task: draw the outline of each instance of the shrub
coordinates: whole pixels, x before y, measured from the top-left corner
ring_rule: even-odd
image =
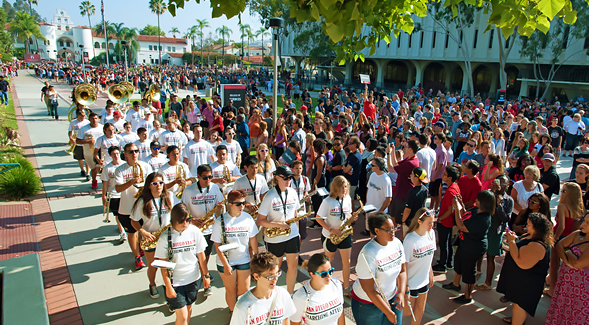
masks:
[[[25,157],[15,157],[11,159],[3,159],[5,163],[20,163],[21,166],[0,174],[0,194],[11,200],[20,200],[20,199],[36,195],[41,190],[41,182],[32,165]]]

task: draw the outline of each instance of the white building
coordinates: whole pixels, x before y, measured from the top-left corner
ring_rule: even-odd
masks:
[[[39,23],[40,30],[47,41],[42,41],[30,40],[30,46],[32,52],[37,51],[37,43],[38,45],[38,53],[41,59],[64,60],[71,60],[88,62],[95,56],[97,56],[106,51],[106,40],[103,34],[92,31],[87,26],[74,26],[73,22],[64,9],[57,9],[51,23]],[[158,36],[139,35],[134,39],[139,42],[135,63],[144,64],[159,64],[158,41]],[[186,39],[163,37],[160,38],[161,54],[163,63],[168,63],[164,57],[168,53],[184,53],[190,49]],[[109,49],[113,51],[117,40],[114,35],[109,35]],[[179,60],[171,60],[169,64],[184,64]],[[15,47],[24,47],[24,43],[17,43]]]
[[[333,75],[347,85],[360,85],[359,74],[369,74],[375,87],[395,90],[421,84],[424,88],[429,89],[475,94],[480,92],[484,96],[488,95],[493,98],[500,87],[499,76],[499,47],[497,31],[484,32],[487,26],[488,16],[479,11],[475,16],[473,26],[462,31],[462,38],[470,53],[474,88],[474,92],[468,91],[468,78],[462,53],[457,43],[438,26],[431,17],[413,17],[416,24],[420,24],[422,30],[411,34],[401,33],[398,39],[393,37],[388,45],[384,40],[379,43],[374,54],[369,57],[369,49],[364,50],[366,61],[349,62],[344,66],[334,67]],[[567,41],[568,45],[561,58],[569,58],[559,70],[554,81],[549,87],[548,98],[556,96],[572,98],[589,91],[589,62],[586,51],[589,47],[589,39],[576,40],[571,37]],[[521,56],[522,41],[518,35],[514,35],[517,39],[506,61],[507,83],[507,93],[509,97],[528,96],[535,96],[536,79],[533,74],[533,64],[526,58]],[[291,57],[295,61],[297,71],[304,57],[301,53],[294,50],[293,41],[297,34],[289,33],[282,43],[282,55]],[[540,60],[543,70],[548,70],[551,57],[550,49],[546,48],[544,55]],[[330,67],[318,71],[323,75],[330,73]],[[545,84],[540,83],[541,95]],[[461,33],[453,31],[456,36]]]

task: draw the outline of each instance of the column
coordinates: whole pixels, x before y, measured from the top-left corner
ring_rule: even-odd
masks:
[[[348,61],[347,63],[346,61],[345,72],[345,76],[344,85],[346,85],[347,86],[352,84],[352,80],[353,68],[354,63]]]
[[[529,85],[527,80],[522,80],[520,89],[519,98],[526,97],[528,96],[528,91]]]
[[[424,68],[423,70],[423,66],[430,62],[411,61],[415,63],[414,64],[416,69],[416,79],[414,83],[414,85],[418,85],[421,83],[422,83],[423,78],[423,74]]]
[[[377,70],[376,87],[379,88],[384,88],[384,72],[386,65],[387,61],[383,60],[375,60],[375,62],[377,66]]]

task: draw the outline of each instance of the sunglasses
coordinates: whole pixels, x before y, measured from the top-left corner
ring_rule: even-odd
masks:
[[[262,149],[264,150],[260,150],[260,152],[267,152],[270,150],[266,149]]]
[[[397,227],[394,227],[388,230],[380,228],[377,229],[381,229],[379,230],[386,232],[388,234],[392,234],[396,232],[399,228],[399,226],[395,226]]]
[[[470,147],[475,147],[475,145],[469,143],[469,144],[466,145]]]
[[[334,267],[331,267],[329,270],[321,272],[311,272],[318,275],[322,278],[326,278],[329,274],[329,276],[333,275],[334,271],[335,271]]]
[[[343,144],[339,143],[335,143],[332,145],[336,146],[340,146]]]
[[[213,179],[213,178],[212,174],[211,176],[199,176],[204,180],[206,180]]]
[[[127,152],[130,154],[136,154],[134,153],[138,154],[139,152],[139,150],[137,149],[135,150],[128,150]]]
[[[162,185],[165,183],[162,181],[154,181],[150,183],[152,184],[151,185],[155,186]]]
[[[286,181],[289,180],[290,180],[293,178],[289,176],[284,176],[280,175],[279,177]]]
[[[183,220],[178,222],[180,224],[182,224],[188,222],[190,223],[191,222],[193,218],[191,217],[189,217]]]
[[[160,147],[153,147],[150,149],[158,151],[162,148]]]
[[[234,133],[228,133],[225,135],[232,135],[232,136],[236,134]]]
[[[268,281],[272,281],[277,279],[281,276],[282,272],[283,271],[279,271],[278,273],[271,275],[267,276],[263,276],[261,275],[259,276],[268,280]]]
[[[529,204],[539,204],[539,201],[535,200],[529,200]]]
[[[239,207],[240,206],[244,205],[247,203],[245,202],[229,202],[232,204]]]

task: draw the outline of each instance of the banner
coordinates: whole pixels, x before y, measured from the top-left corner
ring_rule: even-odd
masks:
[[[365,74],[359,74],[360,80],[362,84],[370,84],[370,76]]]
[[[497,104],[505,104],[506,100],[506,89],[501,89],[497,90]]]
[[[245,98],[246,94],[246,85],[236,84],[221,84],[221,93],[220,93],[222,101],[222,106],[224,107],[230,99],[233,100],[233,106],[237,108],[242,107],[247,107],[247,103]]]
[[[25,62],[33,63],[37,63],[41,62],[40,55],[41,54],[25,54]]]

